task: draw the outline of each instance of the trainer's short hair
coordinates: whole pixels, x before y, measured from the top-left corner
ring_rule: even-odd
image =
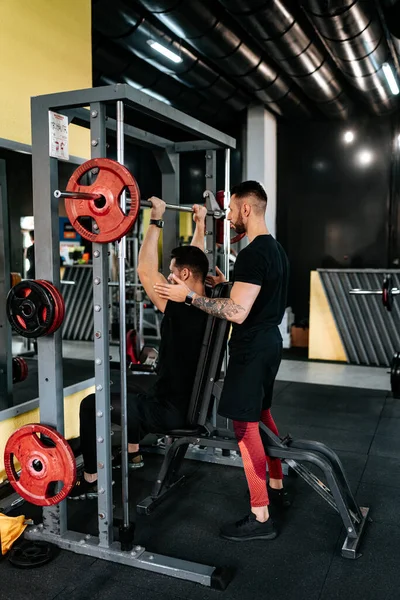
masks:
[[[258,201],[267,203],[268,200],[266,192],[262,184],[256,181],[249,180],[232,187],[231,192],[231,196],[235,195],[237,199],[242,199],[248,196],[254,196]]]

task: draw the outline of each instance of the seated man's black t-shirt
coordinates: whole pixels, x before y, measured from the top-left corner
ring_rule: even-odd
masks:
[[[282,320],[286,307],[289,269],[287,256],[281,245],[270,235],[259,235],[252,242],[239,253],[234,268],[233,281],[253,284],[261,286],[260,291],[247,318],[242,325],[233,324],[230,343],[233,347],[254,342],[259,336],[254,335],[258,332],[266,332],[279,326]]]
[[[186,411],[191,395],[207,320],[207,314],[183,303],[168,301],[161,325],[161,340],[159,350],[157,379],[151,393],[163,403],[172,406],[180,411]]]

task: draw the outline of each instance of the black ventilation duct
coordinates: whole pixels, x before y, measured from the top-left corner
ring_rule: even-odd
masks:
[[[284,4],[281,0],[220,0],[221,3],[258,42],[261,46],[289,76],[293,78],[302,90],[318,107],[327,117],[345,119],[351,114],[352,102],[343,90],[337,70],[330,65],[326,57],[312,41],[291,12],[288,6],[293,6],[293,2]]]
[[[286,75],[263,57],[257,44],[242,40],[246,35],[232,23],[226,14],[218,15],[216,0],[191,1],[185,0],[140,0],[140,4],[155,16],[177,36],[185,41],[215,64],[218,69],[251,91],[258,100],[264,103],[276,113],[286,117],[302,118],[311,116],[306,100]]]
[[[381,27],[379,19],[372,2],[367,0],[333,0],[329,1],[313,0],[303,0],[303,7],[310,20],[314,25],[339,68],[354,87],[362,92],[362,97],[374,114],[380,115],[391,112],[397,108],[397,103],[389,88],[382,69],[382,64],[390,60],[390,56],[384,33]]]
[[[154,67],[165,74],[164,79],[169,80],[173,88],[175,84],[171,77],[188,87],[193,92],[197,91],[201,97],[216,105],[209,110],[218,110],[224,108],[240,111],[247,107],[252,100],[249,96],[210,67],[190,50],[152,24],[133,8],[120,1],[114,2],[111,8],[108,0],[98,0],[93,7],[93,25],[95,30],[112,41],[126,51],[130,56],[135,55],[150,64],[149,71],[154,72]],[[152,49],[148,42],[152,40],[157,41],[167,47],[181,58],[181,63],[175,63]],[[130,80],[136,82],[135,77],[131,68]]]
[[[115,83],[126,83],[172,105],[185,112],[195,111],[201,119],[214,122],[219,119],[225,121],[235,118],[236,111],[220,102],[210,102],[200,93],[185,86],[181,83],[135,56],[116,45],[99,34],[95,34],[93,41],[93,60],[94,70],[93,77],[95,85],[103,84],[107,81]]]

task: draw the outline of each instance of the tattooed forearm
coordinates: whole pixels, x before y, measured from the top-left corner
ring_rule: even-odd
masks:
[[[231,299],[211,299],[206,297],[198,296],[193,300],[193,305],[211,315],[221,318],[234,321],[236,316],[242,315],[245,313],[245,309],[241,306],[237,304]]]

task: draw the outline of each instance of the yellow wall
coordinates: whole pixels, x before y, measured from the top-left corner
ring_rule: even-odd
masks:
[[[342,342],[324,289],[322,283],[320,275],[317,271],[311,272],[310,295],[309,359],[315,359],[347,362],[346,352]]]
[[[30,101],[31,96],[92,87],[91,14],[91,0],[0,0],[0,138],[27,144],[31,144]],[[90,157],[90,139],[88,130],[72,125],[70,129],[69,154],[85,157]]]
[[[40,422],[39,408],[0,422],[0,483],[5,479],[4,462],[4,451],[6,443],[8,439],[14,431],[27,424]],[[79,436],[79,407],[82,400],[87,396],[95,392],[95,387],[92,386],[64,398],[64,408],[65,430],[64,435],[66,439],[72,439]]]

